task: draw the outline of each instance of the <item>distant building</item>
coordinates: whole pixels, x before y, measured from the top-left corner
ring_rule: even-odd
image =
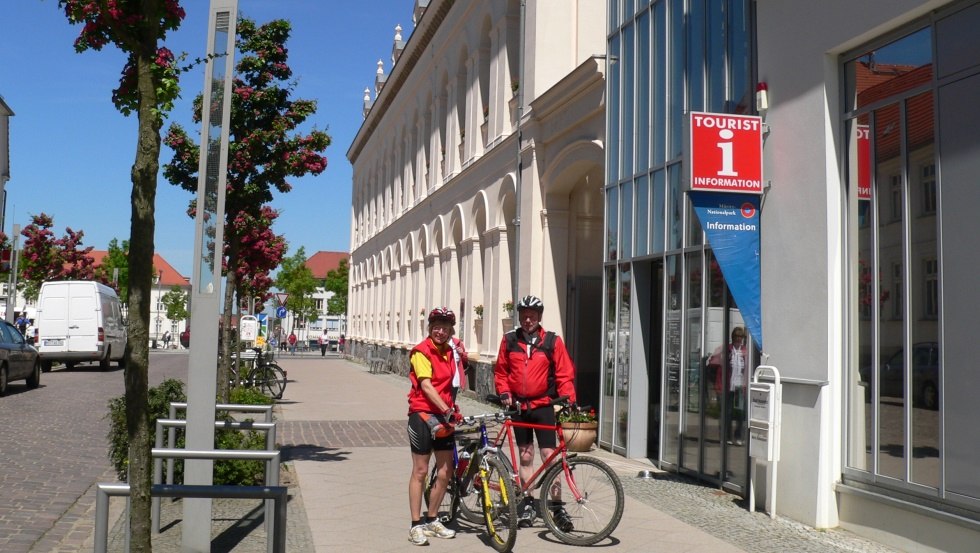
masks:
[[[334,296],[334,292],[329,292],[322,286],[317,288],[314,298],[320,315],[316,321],[312,321],[308,330],[310,339],[316,339],[325,329],[332,343],[339,339],[340,334],[346,334],[346,314],[328,315],[328,300]],[[318,251],[306,261],[306,265],[318,281],[322,281],[326,279],[328,273],[339,268],[341,260],[349,262],[350,254],[346,252]]]

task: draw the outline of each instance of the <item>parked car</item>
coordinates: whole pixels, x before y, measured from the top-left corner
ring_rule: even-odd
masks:
[[[37,350],[29,344],[16,327],[6,321],[0,320],[0,395],[6,394],[9,382],[23,379],[31,389],[39,386],[40,380],[41,366]]]
[[[939,344],[935,342],[921,342],[913,345],[912,360],[912,384],[911,395],[912,405],[933,410],[939,408],[939,377],[940,367]],[[889,397],[905,397],[904,388],[905,381],[904,372],[904,350],[900,348],[882,363],[879,373],[880,396]],[[866,386],[866,395],[870,400],[873,381],[869,365],[860,369],[860,379]]]

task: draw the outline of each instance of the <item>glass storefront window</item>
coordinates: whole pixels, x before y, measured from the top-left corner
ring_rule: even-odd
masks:
[[[633,184],[631,180],[622,184],[621,189],[621,204],[620,219],[621,225],[620,240],[619,259],[628,259],[633,257],[632,240],[632,226],[634,218],[633,209]]]
[[[607,164],[606,171],[606,183],[619,182],[619,157],[620,143],[619,138],[621,113],[619,96],[620,84],[620,63],[607,63],[608,80],[607,109],[607,131],[606,135],[607,141],[606,160]],[[620,56],[619,41],[619,35],[615,34],[609,41],[609,56]]]
[[[663,337],[665,393],[664,425],[665,431],[663,454],[663,461],[677,466],[680,462],[679,449],[680,443],[678,439],[680,423],[681,399],[681,335],[682,291],[683,275],[679,255],[670,255],[666,260],[667,295],[665,328]]]
[[[850,319],[856,323],[849,343],[852,351],[848,372],[846,464],[849,470],[871,473],[874,481],[914,483],[938,490],[940,485],[942,412],[938,410],[941,376],[939,279],[940,255],[938,239],[941,208],[936,199],[942,184],[937,181],[934,113],[932,31],[927,26],[892,42],[861,53],[843,63],[847,111],[852,112],[846,122],[849,231],[854,249],[850,257]]]
[[[649,167],[650,107],[650,61],[649,16],[647,11],[642,11],[636,19],[636,38],[637,44],[636,53],[636,83],[637,87],[635,116],[636,122],[636,171],[642,171]]]
[[[641,175],[636,180],[636,198],[635,221],[636,223],[634,256],[645,256],[649,251],[649,225],[650,221],[649,200],[649,179],[647,175]]]
[[[683,214],[682,209],[686,202],[684,193],[681,188],[681,164],[675,164],[668,168],[669,177],[668,186],[668,210],[666,214],[669,231],[667,249],[680,249],[682,245]]]
[[[605,288],[606,294],[603,345],[604,356],[602,382],[602,396],[600,409],[599,432],[600,442],[607,445],[612,443],[615,415],[614,395],[616,370],[616,332],[617,320],[616,316],[618,305],[616,299],[618,286],[616,278],[617,268],[614,264],[605,268]]]
[[[634,65],[630,60],[635,56],[634,45],[634,26],[630,23],[622,30],[622,50],[627,56],[619,63],[622,74],[622,106],[624,115],[621,119],[620,148],[620,168],[619,178],[626,178],[632,175],[634,171],[634,125],[635,117],[634,94]]]
[[[668,22],[667,28],[669,49],[667,59],[668,73],[666,86],[669,94],[669,103],[667,117],[667,128],[669,140],[668,154],[667,159],[673,159],[682,153],[684,114],[685,105],[684,100],[684,0],[667,0],[669,3],[667,16]]]
[[[665,171],[659,170],[653,174],[652,187],[652,203],[650,215],[652,235],[650,253],[659,253],[664,251],[665,247],[665,204],[666,192]]]
[[[618,309],[617,337],[616,342],[617,361],[616,396],[617,430],[615,445],[624,448],[627,440],[628,422],[628,399],[630,386],[631,346],[630,333],[631,319],[631,306],[632,273],[630,265],[625,264],[620,267],[619,276],[619,287],[620,291]]]
[[[618,212],[619,208],[618,193],[618,187],[608,187],[606,193],[606,261],[614,261],[618,259]]]
[[[656,166],[665,163],[666,149],[667,120],[666,111],[666,89],[667,51],[666,10],[664,0],[660,0],[653,5],[652,16],[653,33],[652,46],[652,63],[649,71],[652,78],[651,95],[652,95],[651,134],[652,164]]]
[[[931,40],[932,34],[930,28],[923,28],[903,38],[878,48],[869,51],[844,64],[846,99],[846,111],[854,111],[905,91],[921,86],[930,84],[933,72]]]

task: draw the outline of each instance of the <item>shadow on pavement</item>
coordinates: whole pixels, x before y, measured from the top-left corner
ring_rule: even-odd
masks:
[[[343,461],[347,459],[351,452],[349,451],[340,451],[336,448],[329,448],[321,446],[309,444],[299,444],[297,445],[284,446],[281,450],[283,462],[292,461],[320,461],[324,462],[337,461]]]

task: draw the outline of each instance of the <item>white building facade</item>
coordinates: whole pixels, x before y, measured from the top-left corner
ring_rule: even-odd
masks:
[[[457,331],[474,359],[492,360],[513,313],[503,307],[524,294],[540,295],[545,303],[544,326],[565,336],[579,369],[579,388],[586,397],[598,391],[600,292],[602,268],[602,202],[605,66],[605,6],[596,1],[509,1],[503,2],[429,2],[426,8],[416,3],[416,27],[402,49],[396,39],[395,62],[390,74],[378,73],[375,98],[366,100],[365,121],[348,152],[354,171],[348,335],[354,356],[404,354],[425,336],[425,316],[434,306],[447,306],[458,313]],[[487,373],[472,377],[489,386]]]

